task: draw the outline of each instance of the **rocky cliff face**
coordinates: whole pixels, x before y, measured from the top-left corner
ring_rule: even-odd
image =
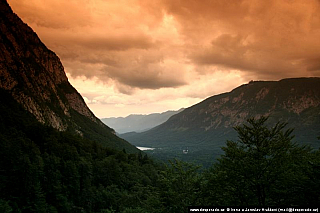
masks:
[[[89,109],[81,96],[69,82],[59,59],[56,54],[47,48],[40,40],[36,33],[15,14],[5,0],[0,0],[0,86],[1,94],[9,94],[41,123],[45,125],[50,126],[60,131],[67,131],[81,136],[90,140],[93,140],[111,148],[124,149],[129,152],[139,152],[136,148],[124,140],[117,137],[112,129],[103,124]]]
[[[96,123],[100,122],[88,108],[79,94],[69,83],[60,60],[55,53],[49,50],[40,40],[36,34],[32,29],[22,22],[18,16],[13,13],[6,1],[2,0],[0,2],[0,51],[0,88],[9,91],[13,97],[38,119],[41,123],[49,125],[59,130],[66,130],[72,121],[70,117],[70,109],[73,109],[79,113],[87,117]]]
[[[253,117],[257,118],[263,116],[268,116],[274,121],[278,120],[287,121],[294,118],[299,118],[309,122],[311,118],[305,113],[309,110],[316,110],[320,113],[320,78],[302,78],[300,79],[286,79],[276,82],[253,82],[239,87],[228,93],[212,97],[197,105],[186,110],[180,118],[177,117],[171,121],[173,126],[181,125],[187,128],[201,128],[207,131],[216,129],[233,127],[244,123],[249,117]],[[193,124],[198,123],[197,127],[188,125],[188,122]],[[299,125],[303,124],[300,119]],[[318,116],[317,112],[314,116]]]

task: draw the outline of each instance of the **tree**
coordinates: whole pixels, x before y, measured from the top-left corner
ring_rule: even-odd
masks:
[[[305,165],[310,151],[307,147],[300,147],[293,143],[292,129],[284,130],[287,124],[278,122],[275,126],[269,128],[266,124],[268,117],[262,117],[258,119],[251,118],[246,121],[249,123],[234,128],[238,134],[238,141],[227,141],[226,146],[222,148],[225,153],[216,163],[208,176],[208,188],[215,188],[216,192],[211,194],[211,198],[215,199],[221,205],[258,205],[262,206],[269,205],[294,204],[296,193],[299,187],[293,188],[289,186],[296,186],[299,179],[301,165]]]
[[[160,184],[159,188],[160,190],[160,198],[165,207],[165,212],[185,212],[188,206],[200,205],[201,187],[201,176],[198,171],[199,167],[185,162],[180,161],[175,159],[175,162],[169,161],[170,165],[162,172],[159,180]]]

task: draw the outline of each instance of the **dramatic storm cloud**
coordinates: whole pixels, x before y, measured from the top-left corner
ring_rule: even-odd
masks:
[[[85,98],[89,106],[98,117],[123,116],[132,113],[150,113],[190,106],[209,96],[224,92],[251,80],[278,80],[282,78],[320,76],[320,0],[272,0],[268,1],[258,0],[229,1],[221,0],[152,0],[105,0],[9,0],[9,4],[20,17],[35,30],[44,43],[60,57],[71,82]]]

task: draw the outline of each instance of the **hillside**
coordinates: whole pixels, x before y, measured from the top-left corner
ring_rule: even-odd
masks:
[[[295,140],[301,144],[310,144],[315,148],[319,148],[320,144],[317,138],[320,134],[320,78],[301,78],[297,79],[285,79],[278,81],[258,81],[243,85],[227,93],[213,96],[171,117],[168,121],[157,127],[148,131],[141,133],[129,133],[120,135],[125,139],[135,145],[139,146],[160,148],[152,151],[154,155],[165,159],[175,157],[191,161],[196,160],[198,162],[209,162],[222,153],[220,147],[224,146],[227,139],[229,140],[236,139],[236,133],[233,128],[245,122],[249,117],[270,116],[268,121],[271,125],[277,122],[288,122],[288,128],[294,128]],[[188,155],[182,152],[188,148]]]
[[[119,212],[136,208],[137,200],[143,201],[139,206],[147,209],[149,205],[145,196],[151,197],[147,189],[153,186],[157,178],[157,166],[144,154],[126,141],[117,137],[111,129],[98,120],[85,104],[81,96],[68,82],[59,58],[42,43],[34,32],[15,15],[5,0],[0,0],[0,168],[0,212]],[[143,196],[136,193],[138,188],[144,192]]]
[[[320,179],[320,150],[316,151],[292,143],[291,131],[284,131],[284,124],[265,126],[266,118],[249,120],[236,129],[242,138],[238,141],[229,141],[223,149],[225,154],[209,169],[200,171],[198,166],[175,160],[165,165],[154,163],[152,159],[125,141],[117,137],[112,130],[97,119],[85,104],[79,94],[69,83],[58,57],[44,46],[33,31],[14,14],[5,0],[0,0],[0,212],[7,213],[17,212],[22,213],[38,212],[63,213],[121,212],[126,213],[161,213],[165,212],[184,213],[191,206],[242,206],[246,207],[251,206],[315,206],[319,204]],[[293,112],[307,118],[305,111],[309,112],[307,121],[301,119],[300,123],[307,128],[312,137],[314,126],[317,122],[318,99],[313,97],[314,83],[309,79],[303,87],[301,97],[298,92],[294,97],[304,103],[302,107],[291,107]],[[221,128],[217,125],[207,129],[195,122],[198,126],[189,125],[185,120],[191,114],[192,122],[205,117],[197,114],[191,107],[187,113],[182,112],[172,117],[168,121],[174,121],[172,127],[177,126],[176,132],[182,132],[184,136],[197,137],[195,129],[203,135],[203,132]],[[203,103],[197,104],[206,108],[205,115],[214,114],[216,109]],[[228,100],[221,103],[228,107]],[[213,103],[219,104],[219,96]],[[151,131],[167,126],[164,124]],[[160,136],[168,139],[169,134]],[[308,98],[303,94],[307,90]],[[194,148],[185,157],[194,152]],[[200,143],[199,148],[204,148]],[[268,92],[264,92],[266,98]]]
[[[184,110],[182,109],[181,109],[177,111],[168,111],[161,113],[154,113],[146,115],[133,114],[126,117],[120,117],[102,118],[101,121],[110,127],[114,129],[117,133],[121,134],[129,132],[142,132],[150,129],[163,123],[169,119],[172,116]]]
[[[127,142],[115,136],[114,131],[102,123],[89,109],[81,96],[76,90],[68,81],[62,65],[58,56],[44,45],[34,31],[26,24],[12,11],[7,2],[2,0],[0,3],[0,82],[0,88],[11,95],[15,101],[34,116],[38,121],[44,125],[52,127],[60,131],[67,131],[89,139],[97,141],[106,146],[121,150],[124,148],[130,152],[137,152],[138,150]]]

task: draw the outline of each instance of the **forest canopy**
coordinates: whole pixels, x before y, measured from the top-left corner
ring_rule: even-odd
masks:
[[[6,113],[0,114],[0,212],[186,212],[188,206],[224,206],[228,205],[239,206],[317,205],[320,201],[319,193],[320,189],[319,173],[320,169],[320,150],[315,151],[308,147],[294,144],[293,129],[286,129],[286,123],[278,123],[273,126],[266,126],[267,118],[249,119],[247,123],[234,128],[238,134],[238,141],[226,141],[226,146],[222,148],[224,153],[210,169],[200,169],[200,166],[176,160],[171,161],[165,165],[155,162],[145,153],[127,154],[126,150],[118,151],[104,147],[98,143],[67,132],[59,132],[50,127],[43,126],[39,123],[29,114],[8,99],[7,103],[11,104]]]

